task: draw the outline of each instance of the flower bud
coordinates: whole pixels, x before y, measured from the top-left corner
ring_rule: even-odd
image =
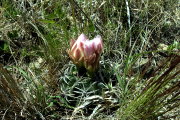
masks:
[[[74,64],[75,64],[79,67],[85,67],[88,72],[91,73],[95,72],[97,70],[99,63],[100,56],[103,48],[103,44],[102,39],[100,35],[96,36],[93,40],[89,40],[84,34],[81,34],[75,42],[75,40],[71,40],[70,43],[70,50],[68,50],[68,53],[70,57]]]

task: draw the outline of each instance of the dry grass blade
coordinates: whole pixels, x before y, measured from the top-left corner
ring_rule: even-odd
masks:
[[[127,108],[124,108],[123,113],[119,113],[119,114],[123,115],[123,119],[133,119],[131,120],[138,119],[154,119],[160,116],[165,116],[165,113],[167,113],[176,108],[179,107],[179,100],[178,102],[179,96],[179,91],[180,87],[179,85],[180,83],[178,79],[178,75],[180,74],[179,65],[180,61],[180,57],[178,56],[172,56],[172,57],[167,60],[169,61],[165,61],[162,66],[160,66],[154,75],[146,84],[147,84],[143,91],[132,101],[128,104]],[[170,116],[168,117],[172,116],[174,115],[168,115]],[[123,111],[118,111],[121,112]]]
[[[157,79],[155,81],[153,76],[153,78],[149,80],[149,82],[145,88],[146,89],[147,89],[156,84],[160,83],[162,83],[158,85],[162,85],[163,79],[165,79],[169,76],[166,75],[170,74],[171,71],[177,67],[180,62],[180,56],[174,56],[170,58],[169,58],[164,62],[163,62],[161,66],[157,68],[156,72],[158,72],[156,74],[160,73],[159,72],[159,70],[166,68],[164,67],[168,67],[168,69]],[[175,73],[174,76],[168,78],[174,78],[180,71],[177,71],[176,75]],[[167,66],[169,63],[169,67]],[[157,75],[153,75],[155,76]]]
[[[19,117],[19,114],[17,115],[22,109],[25,102],[24,101],[25,99],[21,91],[20,90],[16,81],[9,72],[4,67],[3,69],[3,65],[0,64],[0,107],[0,112],[0,117],[2,117],[2,120],[11,119],[15,119],[23,116],[20,115]]]
[[[6,101],[6,102],[10,101],[8,102],[12,101],[20,103],[23,99],[24,101],[24,99],[23,95],[19,89],[19,88],[15,80],[7,70],[0,64],[0,79],[1,79],[0,83],[1,81],[0,85],[0,89],[2,92],[1,96],[2,96],[3,99],[1,99],[2,101],[0,101],[1,102],[2,102],[2,103]]]

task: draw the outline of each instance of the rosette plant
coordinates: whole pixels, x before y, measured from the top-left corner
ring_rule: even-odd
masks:
[[[99,61],[101,53],[102,53],[103,45],[102,39],[100,35],[97,35],[94,39],[90,40],[82,33],[78,38],[77,40],[71,40],[70,43],[70,50],[69,48],[68,53],[70,57],[73,62],[78,68],[82,68],[82,67],[86,68],[87,72],[92,74],[93,73],[96,71],[99,65]]]

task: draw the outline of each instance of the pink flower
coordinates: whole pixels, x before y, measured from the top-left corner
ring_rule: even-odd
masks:
[[[84,67],[86,68],[88,72],[92,73],[93,72],[98,68],[100,56],[103,48],[103,44],[102,39],[100,35],[97,35],[93,40],[89,40],[84,34],[81,34],[75,42],[75,40],[71,40],[70,45],[70,50],[68,50],[68,53],[74,64],[75,64],[79,67]]]

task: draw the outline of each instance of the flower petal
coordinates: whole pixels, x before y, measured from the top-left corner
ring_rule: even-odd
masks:
[[[94,52],[94,45],[92,44],[95,44],[91,41],[86,41],[84,45],[84,53],[86,57],[87,55],[87,57],[93,54]]]
[[[100,35],[98,35],[92,40],[94,44],[94,48],[96,52],[97,50],[99,54],[100,53],[102,52],[103,44],[102,39]]]
[[[87,37],[86,35],[82,33],[79,37],[78,36],[77,42],[81,41],[85,41],[84,42],[89,39]]]

